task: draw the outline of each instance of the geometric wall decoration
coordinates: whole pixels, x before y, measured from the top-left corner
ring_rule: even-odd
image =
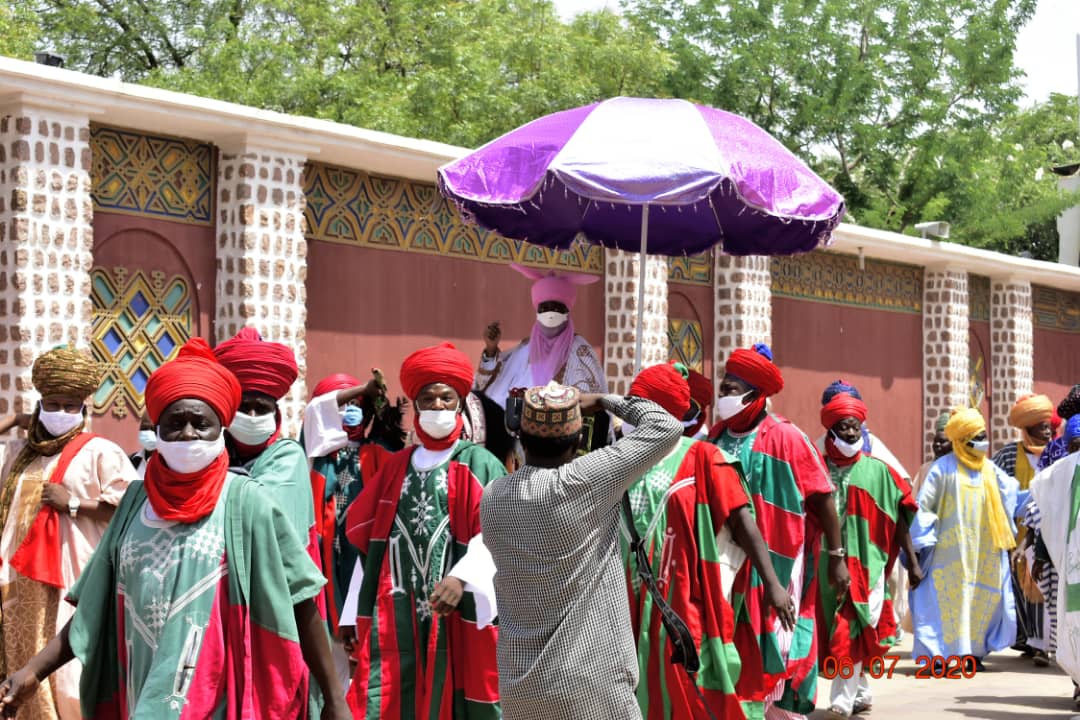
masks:
[[[668,263],[669,273],[668,278],[669,282],[686,284],[712,286],[713,259],[711,250],[700,254],[690,256],[668,257]]]
[[[1041,328],[1080,334],[1080,294],[1067,292],[1059,289],[1032,285],[1032,308],[1034,325]]]
[[[669,360],[679,362],[698,372],[704,372],[704,348],[702,327],[699,321],[685,319],[669,318],[668,323],[669,349]]]
[[[92,124],[90,137],[92,164],[91,174],[94,210],[137,215],[193,224],[210,225],[213,221],[215,164],[216,151],[212,145],[178,138],[153,136]]]
[[[858,307],[916,314],[922,313],[923,291],[923,267],[865,258],[864,269],[860,270],[858,256],[817,251],[810,253],[794,256],[773,257],[771,261],[772,291],[773,295]]]
[[[577,243],[566,251],[557,251],[504,237],[461,220],[457,211],[441,194],[435,185],[373,175],[360,171],[308,162],[304,175],[306,237],[314,240],[409,252],[446,255],[485,262],[505,264],[512,262],[540,268],[553,268],[600,275],[604,272],[603,251],[600,246]]]
[[[990,322],[990,295],[991,282],[989,277],[969,274],[968,284],[969,292],[969,321]]]
[[[96,360],[104,365],[106,370],[100,387],[93,397],[93,409],[96,414],[102,414],[111,409],[114,416],[124,418],[129,410],[141,414],[144,407],[144,390],[151,373],[176,355],[183,344],[191,337],[193,324],[191,294],[188,283],[181,275],[167,279],[161,271],[151,271],[149,279],[139,269],[130,274],[127,268],[118,267],[110,269],[98,267],[91,271],[93,318],[91,349]]]

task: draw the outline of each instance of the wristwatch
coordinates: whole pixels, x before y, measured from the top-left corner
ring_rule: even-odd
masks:
[[[831,549],[827,551],[829,556],[838,558],[842,558],[846,556],[846,552],[844,548],[840,547],[841,548]]]
[[[71,494],[67,503],[70,517],[75,519],[79,510],[81,506],[81,502],[79,498]]]

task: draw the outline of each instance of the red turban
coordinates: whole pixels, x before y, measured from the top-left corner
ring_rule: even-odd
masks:
[[[232,338],[218,345],[214,351],[219,362],[235,374],[243,390],[260,392],[276,399],[282,399],[298,376],[298,368],[293,350],[284,344],[264,341],[255,328],[245,327]]]
[[[452,344],[445,342],[438,345],[421,349],[414,352],[403,361],[400,371],[400,383],[409,400],[415,400],[423,388],[434,383],[444,383],[454,388],[463,400],[471,392],[474,376],[472,364],[469,358]]]
[[[770,397],[780,392],[784,386],[782,374],[777,366],[773,363],[771,351],[765,344],[757,344],[751,349],[740,348],[733,351],[726,362],[725,372],[747,383],[761,392],[764,397]]]
[[[699,406],[703,410],[712,405],[714,399],[715,393],[712,382],[702,374],[690,368],[688,380],[691,397]]]
[[[830,429],[838,422],[846,418],[853,417],[864,423],[867,417],[867,407],[861,400],[845,393],[837,393],[828,403],[822,407],[820,414],[822,424],[826,429]]]
[[[333,392],[347,389],[359,386],[363,384],[360,380],[350,375],[343,373],[335,373],[320,380],[313,390],[312,397],[318,397]]]
[[[215,412],[223,425],[227,426],[233,419],[241,401],[241,386],[234,374],[219,363],[206,341],[197,337],[188,341],[180,350],[176,358],[158,368],[147,381],[145,392],[146,405],[151,422],[156,426],[163,411],[175,401],[183,399],[196,399],[207,403]]]
[[[641,371],[634,380],[629,391],[630,395],[650,400],[656,403],[677,419],[682,420],[689,410],[691,395],[688,381],[673,364],[668,363],[647,368]]]

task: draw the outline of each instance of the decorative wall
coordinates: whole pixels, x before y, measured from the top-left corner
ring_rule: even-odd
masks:
[[[1033,361],[1034,345],[1032,315],[1032,285],[1028,282],[1005,278],[993,278],[991,292],[991,416],[988,420],[992,445],[996,449],[1017,436],[1017,431],[1009,426],[1007,420],[1009,412],[1018,398],[1032,392],[1034,384],[1034,368]]]
[[[639,272],[640,254],[606,250],[605,303],[607,311],[606,331],[607,335],[604,345],[605,370],[611,391],[620,394],[627,392],[635,374],[635,364]],[[667,346],[668,308],[667,264],[664,258],[649,255],[646,259],[645,278],[644,309],[642,316],[642,354],[640,367],[644,368],[667,361],[669,351]]]
[[[936,269],[926,268],[924,281],[923,348],[923,456],[930,457],[930,447],[934,433],[934,423],[940,414],[955,407],[969,405],[971,393],[971,371],[969,345],[969,320],[968,275],[963,270],[952,268]]]
[[[922,267],[865,258],[864,269],[860,270],[858,256],[820,251],[807,254],[772,258],[771,269],[771,288],[773,295],[875,309],[917,314],[922,311],[923,295]]]
[[[668,318],[668,333],[669,359],[683,364],[692,369],[704,373],[704,350],[703,331],[701,323],[695,320],[675,318]]]
[[[1080,293],[1072,293],[1057,289],[1032,285],[1032,312],[1035,325],[1043,329],[1074,333],[1080,333]]]
[[[991,313],[991,279],[985,276],[969,275],[969,321],[974,322],[989,322]]]
[[[772,295],[770,289],[770,258],[765,256],[731,256],[716,252],[714,256],[714,318],[715,324],[713,378],[715,387],[719,387],[726,359],[734,349],[761,342],[772,344]]]
[[[140,215],[179,222],[211,226],[214,216],[215,149],[212,145],[184,139],[149,135],[110,127],[91,125],[90,141],[93,161],[91,171],[95,211]]]
[[[179,276],[168,277],[160,271],[151,272],[148,277],[141,271],[130,272],[124,267],[100,268],[93,269],[91,276],[93,319],[91,347],[94,357],[107,368],[100,387],[93,397],[93,408],[96,415],[111,411],[116,418],[125,418],[130,411],[138,415],[143,412],[145,385],[151,373],[178,353],[179,349],[193,334],[192,297],[187,281]]]
[[[308,163],[302,178],[305,201],[306,235],[309,239],[390,250],[445,255],[493,263],[515,263],[539,267],[549,267],[601,275],[604,271],[602,247],[581,243],[566,251],[555,251],[504,237],[463,222],[455,208],[442,196],[434,185],[372,175],[364,172],[317,163]]]
[[[668,282],[675,283],[711,286],[713,275],[713,262],[712,251],[692,256],[671,257],[667,258],[668,266]]]

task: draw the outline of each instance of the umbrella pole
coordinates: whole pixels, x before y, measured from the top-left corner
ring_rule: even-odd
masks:
[[[641,233],[639,263],[639,279],[638,286],[636,336],[635,361],[635,376],[642,368],[643,323],[645,290],[648,229],[649,206],[645,203],[642,207]]]

